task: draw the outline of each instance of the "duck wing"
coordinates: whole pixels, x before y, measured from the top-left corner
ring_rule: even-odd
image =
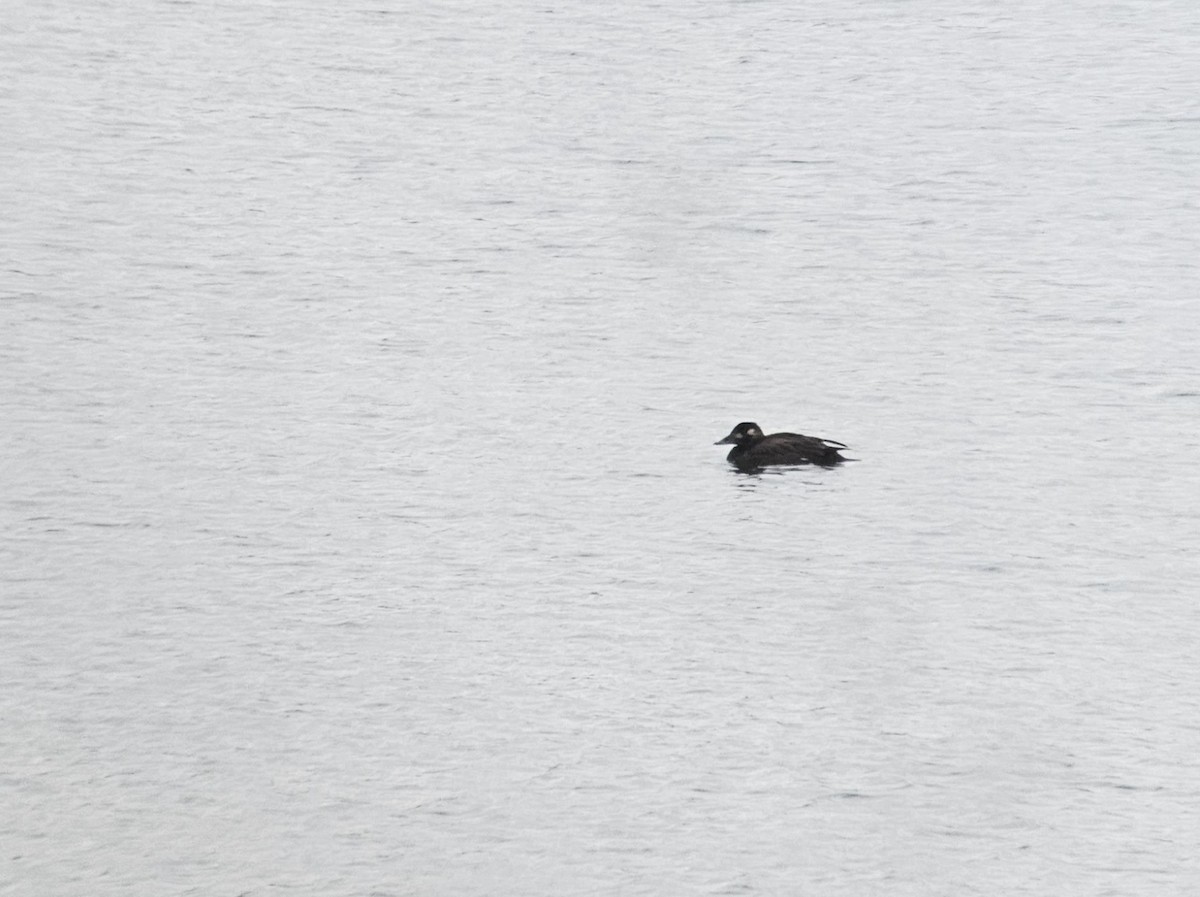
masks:
[[[789,438],[787,439],[795,440],[802,444],[806,444],[815,447],[823,446],[824,447],[838,449],[845,449],[849,447],[838,441],[817,437],[812,437],[800,434],[786,433],[775,434]]]
[[[792,433],[777,433],[765,437],[750,450],[756,461],[763,464],[812,463],[830,463],[844,460],[838,451],[847,448],[844,444],[831,440]]]

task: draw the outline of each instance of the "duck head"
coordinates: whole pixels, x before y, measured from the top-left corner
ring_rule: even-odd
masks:
[[[755,422],[741,422],[725,437],[713,444],[717,445],[728,444],[741,445],[755,441],[763,437],[761,429]]]

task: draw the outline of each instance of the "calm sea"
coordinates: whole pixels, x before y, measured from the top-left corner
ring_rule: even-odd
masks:
[[[177,895],[376,897],[1191,895],[1200,892],[1200,547],[1200,6],[1191,0],[1059,4],[873,0],[630,3],[17,2],[5,6],[0,50],[0,896]],[[747,476],[730,469],[715,441],[741,420],[848,442],[855,464]]]

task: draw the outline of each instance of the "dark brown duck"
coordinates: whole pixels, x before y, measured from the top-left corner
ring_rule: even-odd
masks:
[[[728,461],[743,470],[751,470],[770,465],[796,465],[811,464],[823,466],[834,466],[846,460],[838,451],[848,448],[844,444],[831,440],[787,432],[764,435],[757,423],[741,422],[727,436],[715,444],[730,444],[734,446],[726,457]]]

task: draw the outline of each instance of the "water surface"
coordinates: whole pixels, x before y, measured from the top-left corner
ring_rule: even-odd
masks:
[[[1200,516],[1196,170],[1200,170],[1200,109],[1192,65],[1200,13],[1192,3],[1036,5],[736,2],[590,6],[111,3],[83,8],[17,4],[0,39],[4,264],[1,269],[0,734],[4,894],[888,894],[1185,894],[1200,886],[1197,664]],[[741,419],[845,441],[858,461],[836,469],[737,474],[712,444]]]

